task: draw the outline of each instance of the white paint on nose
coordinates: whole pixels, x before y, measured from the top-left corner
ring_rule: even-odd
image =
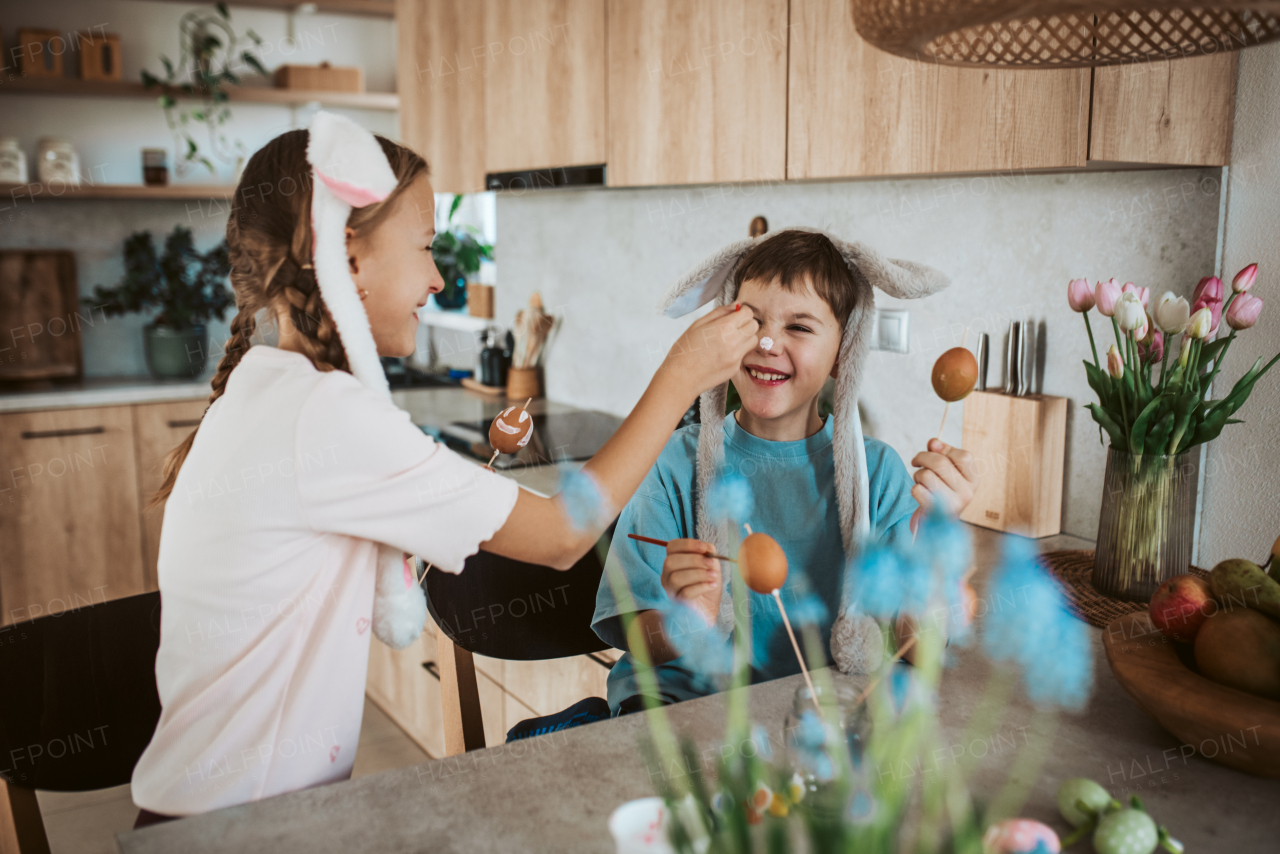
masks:
[[[771,350],[774,343],[772,339],[766,336],[760,339],[759,345],[762,350],[767,351]]]

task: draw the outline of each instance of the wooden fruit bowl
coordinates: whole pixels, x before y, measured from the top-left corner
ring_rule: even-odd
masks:
[[[1113,674],[1137,705],[1182,742],[1210,760],[1260,777],[1280,778],[1280,702],[1258,697],[1214,682],[1198,674],[1179,657],[1175,642],[1165,637],[1151,623],[1147,613],[1141,612],[1114,619],[1103,632],[1104,649]]]

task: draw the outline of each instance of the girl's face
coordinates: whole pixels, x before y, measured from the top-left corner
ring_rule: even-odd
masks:
[[[767,350],[760,346],[748,353],[733,381],[747,413],[763,421],[773,421],[789,417],[806,418],[828,376],[833,376],[841,338],[841,329],[829,305],[816,293],[807,279],[804,286],[789,292],[776,283],[767,283],[752,279],[741,283],[737,300],[750,308],[761,323],[759,337],[772,339],[772,346]]]
[[[430,248],[435,236],[433,189],[424,171],[397,198],[387,217],[369,233],[358,237],[351,228],[347,228],[347,248],[349,267],[357,289],[369,292],[363,301],[379,356],[406,357],[415,351],[419,309],[426,304],[429,294],[438,292],[444,287]]]

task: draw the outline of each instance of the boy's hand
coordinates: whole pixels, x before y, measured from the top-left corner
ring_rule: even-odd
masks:
[[[759,323],[749,307],[720,306],[695,321],[673,345],[659,370],[678,379],[690,399],[731,379],[739,369],[742,359],[758,345]]]
[[[699,610],[713,624],[718,614],[723,591],[720,561],[709,556],[715,553],[713,545],[696,539],[672,539],[667,546],[667,555],[662,568],[661,583],[668,596],[681,601]]]
[[[914,532],[920,520],[936,500],[951,513],[958,515],[973,499],[979,480],[976,474],[972,456],[965,450],[947,445],[936,438],[929,441],[927,451],[918,454],[911,460],[911,465],[919,468],[912,477],[916,484],[910,492],[920,506],[911,519],[910,526]]]

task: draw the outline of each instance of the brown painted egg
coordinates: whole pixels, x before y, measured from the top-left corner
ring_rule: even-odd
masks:
[[[947,402],[953,402],[963,399],[972,391],[976,383],[978,374],[978,364],[972,352],[962,346],[948,350],[942,354],[935,363],[932,374],[932,383],[935,391],[941,399]]]
[[[516,406],[511,406],[501,412],[492,422],[489,432],[489,444],[500,453],[514,454],[528,443],[532,435],[534,423],[527,410]]]
[[[739,567],[744,581],[750,589],[758,593],[769,594],[781,588],[786,580],[788,572],[787,558],[783,550],[776,540],[764,533],[752,533],[742,541],[738,557]]]

